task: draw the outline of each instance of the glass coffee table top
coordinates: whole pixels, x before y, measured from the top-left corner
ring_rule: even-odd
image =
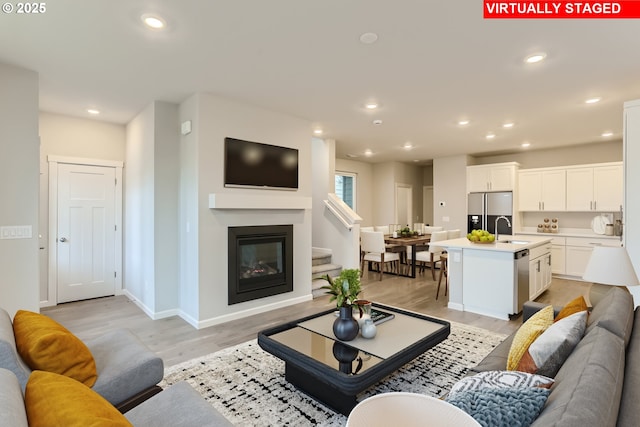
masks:
[[[328,366],[329,367],[347,374],[358,374],[363,372],[382,361],[382,359],[371,354],[329,338],[301,327],[294,327],[294,328],[272,335],[272,339],[296,351]]]

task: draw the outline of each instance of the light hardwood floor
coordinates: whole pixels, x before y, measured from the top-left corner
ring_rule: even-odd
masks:
[[[166,367],[256,338],[258,331],[271,326],[318,312],[333,307],[327,296],[265,313],[198,330],[177,316],[153,321],[136,305],[123,295],[63,304],[53,307],[43,308],[42,312],[59,322],[83,340],[117,328],[129,328],[153,351],[163,358]],[[521,318],[505,321],[466,312],[447,309],[447,300],[441,288],[439,300],[435,299],[436,285],[428,271],[414,279],[385,275],[382,281],[378,281],[378,274],[371,272],[365,272],[361,297],[378,302],[457,322],[463,323],[509,335],[521,325]],[[551,288],[536,300],[561,305],[580,295],[588,293],[589,285],[582,282],[554,278]]]

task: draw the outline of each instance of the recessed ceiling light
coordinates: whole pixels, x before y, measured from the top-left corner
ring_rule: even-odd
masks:
[[[148,27],[156,30],[165,28],[166,24],[166,22],[164,19],[157,15],[149,14],[144,14],[141,18],[143,23]]]
[[[87,109],[87,113],[91,114],[92,115],[96,115],[100,114],[100,111],[96,109]]]
[[[512,122],[507,122],[503,124],[503,128],[512,128],[514,125],[514,123]]]
[[[368,33],[363,33],[360,37],[360,39],[361,43],[366,44],[371,44],[375,43],[378,39],[378,35],[376,33],[370,32],[366,32]]]
[[[413,148],[413,144],[410,142],[406,142],[403,146],[404,149],[407,150],[411,150]]]
[[[373,110],[378,108],[378,104],[376,103],[370,102],[372,103],[368,103],[365,105],[366,109]]]
[[[373,124],[376,125],[380,125],[382,124],[382,120],[378,119],[374,120],[373,119]]]
[[[529,142],[525,142],[521,144],[521,147],[526,148],[527,148],[531,145],[530,144]]]
[[[458,123],[459,126],[465,126],[469,124],[471,122],[467,119],[461,119],[463,120],[459,120]]]
[[[606,131],[601,134],[602,137],[609,137],[613,136],[613,132],[609,131]]]
[[[492,139],[496,137],[497,136],[493,133],[489,133],[487,134],[486,135],[486,139]]]
[[[585,100],[586,105],[587,104],[594,104],[599,102],[600,100],[601,102],[601,97],[595,97]]]
[[[321,129],[316,129],[312,132],[316,135],[321,135],[323,134],[323,130]]]
[[[364,151],[364,155],[368,157],[373,155],[373,153],[371,149],[367,149]]]
[[[524,62],[530,64],[537,63],[543,61],[546,57],[546,53],[536,53],[531,55],[530,55],[525,58]]]

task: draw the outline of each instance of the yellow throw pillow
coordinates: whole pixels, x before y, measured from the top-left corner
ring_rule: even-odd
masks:
[[[507,365],[506,370],[516,370],[521,359],[529,347],[535,340],[539,336],[550,326],[554,323],[554,312],[553,307],[549,305],[540,310],[527,320],[519,329],[514,337],[508,356]]]
[[[565,305],[558,314],[555,318],[555,322],[579,312],[583,311],[587,311],[588,309],[586,302],[583,296],[579,296]]]
[[[25,390],[25,404],[29,426],[36,427],[132,427],[131,423],[113,406],[109,402],[87,386],[66,376],[44,371],[33,371],[28,381]]]
[[[70,377],[84,384],[89,387],[93,386],[97,378],[97,371],[94,359],[90,351],[83,342],[61,325],[50,318],[41,314],[27,311],[19,310],[14,317],[13,326],[17,350],[21,357],[32,370],[39,370],[56,373]]]

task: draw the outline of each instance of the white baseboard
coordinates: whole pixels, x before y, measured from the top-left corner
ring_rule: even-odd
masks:
[[[196,328],[200,329],[238,319],[270,311],[276,309],[312,300],[313,296],[310,294],[305,296],[293,298],[258,307],[219,316],[199,321],[189,316],[185,313],[181,311],[179,316]]]
[[[181,311],[178,309],[173,309],[156,312],[152,310],[132,294],[125,289],[122,293],[133,302],[149,317],[153,320],[157,320],[169,317],[176,316],[181,316]]]
[[[464,311],[464,305],[459,303],[449,302],[448,303],[448,308],[460,311]]]
[[[253,315],[296,304],[312,300],[313,296],[310,294],[302,297],[298,297],[262,306],[211,318],[203,320],[197,320],[182,310],[178,309],[172,309],[159,312],[154,312],[126,289],[122,292],[149,317],[154,320],[175,316],[180,317],[195,328],[200,329]]]

